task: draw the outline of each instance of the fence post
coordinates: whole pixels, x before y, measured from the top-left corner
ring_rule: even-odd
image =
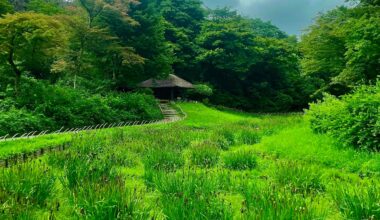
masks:
[[[37,131],[35,131],[30,135],[34,136]]]
[[[25,133],[21,135],[20,138],[26,137],[25,136],[29,133]]]
[[[59,133],[64,129],[64,125],[63,127],[62,127],[57,131],[53,133]]]

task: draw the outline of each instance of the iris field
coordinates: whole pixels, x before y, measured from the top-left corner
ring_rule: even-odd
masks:
[[[345,147],[329,136],[314,134],[301,114],[277,115],[256,115],[215,109],[193,103],[181,103],[181,108],[189,115],[185,120],[171,124],[149,125],[138,127],[117,128],[62,137],[50,137],[52,143],[68,142],[69,149],[62,152],[51,153],[34,160],[8,168],[0,168],[0,219],[380,219],[380,154]],[[28,150],[22,146],[45,147],[42,140],[34,140],[26,146],[24,141],[14,142],[13,148],[4,142],[0,144],[0,155],[4,157],[11,153]]]

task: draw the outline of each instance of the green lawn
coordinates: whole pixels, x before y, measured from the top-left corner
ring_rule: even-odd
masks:
[[[186,120],[170,124],[111,129],[96,133],[50,138],[52,144],[69,141],[71,146],[68,151],[46,155],[42,159],[0,171],[0,219],[115,219],[325,219],[380,219],[380,157],[378,153],[360,152],[344,147],[328,136],[313,134],[301,115],[258,115],[212,109],[201,104],[183,103],[181,107],[188,115]],[[17,146],[21,146],[25,149],[43,147],[47,139],[36,139],[30,142],[0,145],[1,156],[17,151]]]

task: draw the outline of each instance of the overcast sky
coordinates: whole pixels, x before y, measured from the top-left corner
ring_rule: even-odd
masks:
[[[344,4],[344,0],[203,0],[206,6],[212,8],[228,6],[238,10],[242,14],[250,17],[259,18],[271,22],[289,34],[300,35],[302,30],[308,27],[313,22],[313,18],[318,15],[318,13],[335,8],[336,6]]]

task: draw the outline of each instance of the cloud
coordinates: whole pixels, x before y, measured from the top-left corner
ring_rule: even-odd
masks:
[[[211,8],[228,6],[239,11],[242,14],[250,17],[259,18],[270,21],[288,33],[298,35],[312,23],[313,19],[320,13],[335,8],[336,6],[344,4],[344,0],[204,0],[206,6],[211,7]]]

